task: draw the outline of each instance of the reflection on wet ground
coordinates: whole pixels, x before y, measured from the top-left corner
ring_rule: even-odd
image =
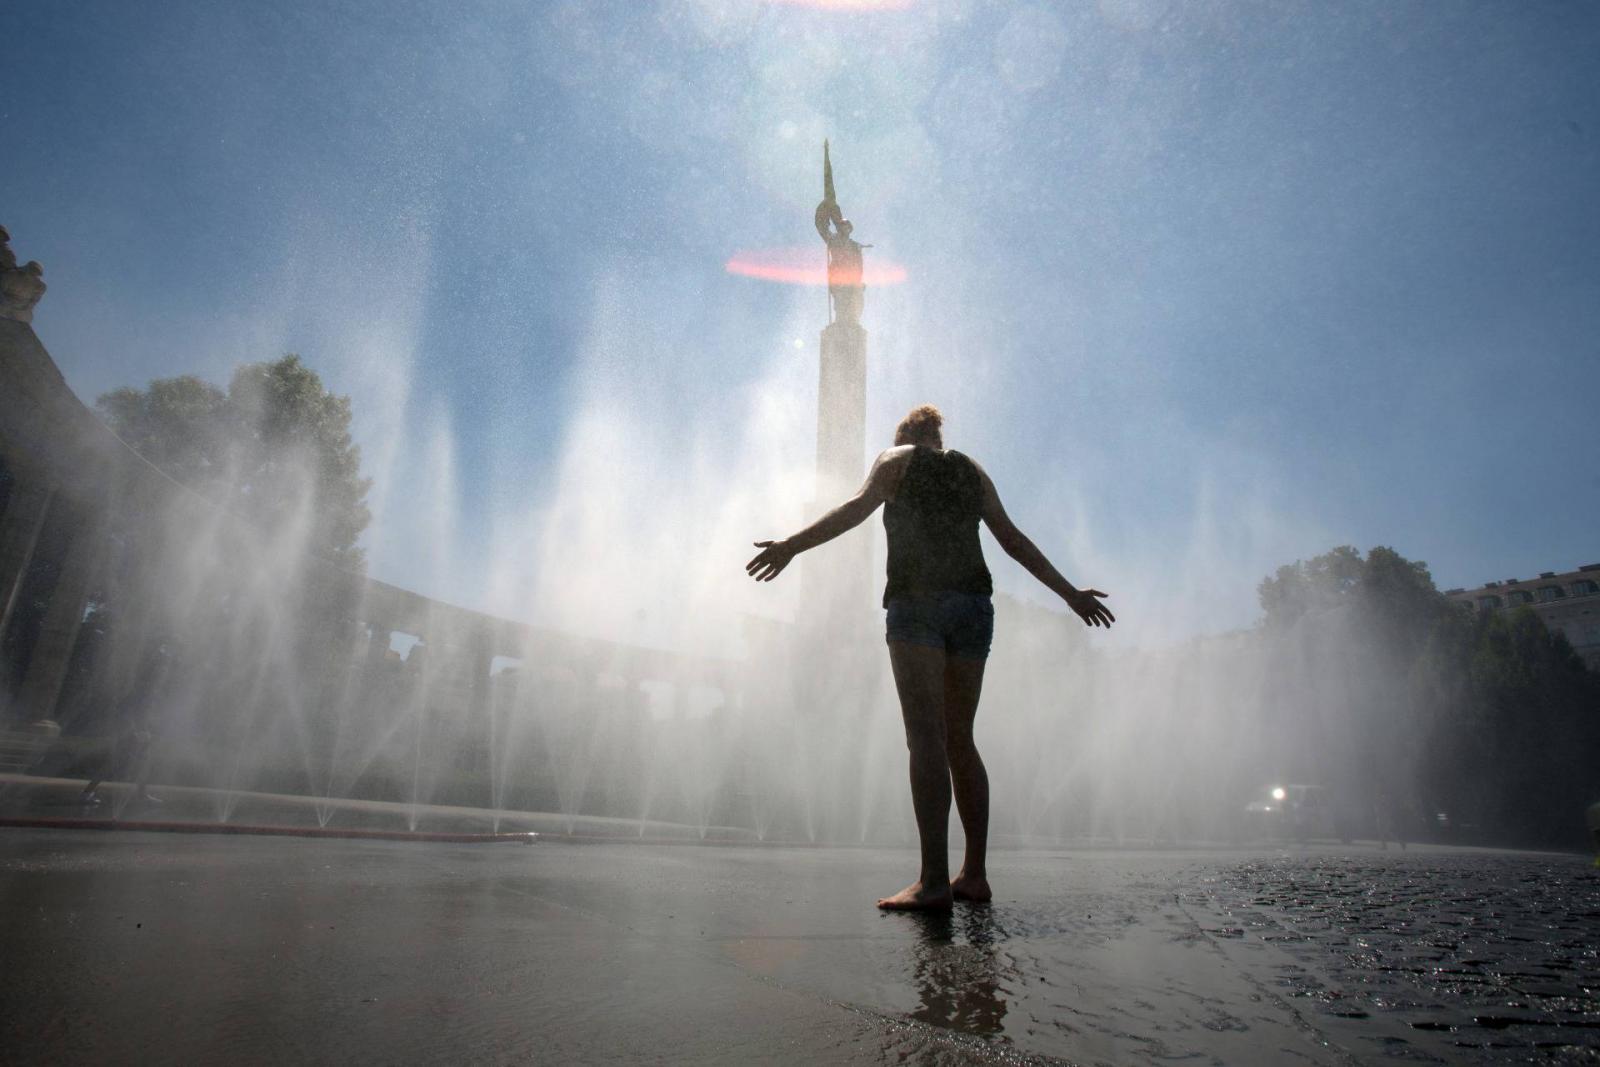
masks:
[[[935,913],[910,916],[919,937],[912,952],[910,972],[920,1000],[910,1015],[921,1022],[983,1037],[1003,1034],[1009,991],[1005,979],[1017,977],[997,950],[1005,935],[994,919],[992,907],[978,906],[966,907],[956,914]]]
[[[158,1058],[190,1061],[399,1062],[644,1059],[660,1062],[999,1062],[1144,1063],[1591,1062],[1600,1056],[1600,874],[1573,858],[1455,850],[1242,852],[1083,851],[1002,853],[991,869],[997,901],[939,916],[878,913],[871,902],[905,877],[911,854],[860,850],[541,845],[511,848],[16,832],[0,832],[0,1044],[11,1062]]]

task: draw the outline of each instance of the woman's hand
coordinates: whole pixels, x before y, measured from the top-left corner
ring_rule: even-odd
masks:
[[[755,546],[763,550],[747,564],[746,571],[756,581],[770,581],[783,571],[796,554],[788,545],[786,541],[768,541],[755,542]]]
[[[1114,616],[1097,598],[1105,598],[1108,594],[1094,589],[1075,590],[1064,598],[1071,609],[1088,625],[1109,628],[1115,620]]]

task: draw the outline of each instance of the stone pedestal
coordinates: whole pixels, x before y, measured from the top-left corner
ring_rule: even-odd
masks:
[[[872,572],[871,561],[879,520],[875,518],[803,556],[795,699],[811,730],[830,737],[858,729],[861,718],[870,710],[882,654],[880,621],[875,610],[882,583]],[[866,331],[856,323],[835,322],[822,331],[818,407],[816,498],[808,509],[808,523],[859,491],[868,469],[865,437]],[[848,838],[861,775],[846,758],[816,769],[811,810],[816,830],[828,838]]]
[[[865,473],[865,416],[867,333],[859,324],[833,322],[822,331],[819,367],[817,465],[819,500],[854,492]]]
[[[867,332],[856,323],[834,322],[822,331],[818,400],[816,497],[805,519],[811,522],[858,491],[866,474],[865,409]],[[854,641],[874,600],[871,567],[872,528],[866,523],[802,558],[802,628],[823,637],[833,632],[842,641]]]

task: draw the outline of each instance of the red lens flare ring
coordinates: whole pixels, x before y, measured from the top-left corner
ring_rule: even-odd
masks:
[[[827,286],[828,280],[825,251],[821,247],[803,246],[799,247],[738,251],[726,262],[725,267],[727,273],[781,283],[810,286]],[[906,281],[907,273],[903,266],[868,252],[860,283],[868,287],[893,285]]]

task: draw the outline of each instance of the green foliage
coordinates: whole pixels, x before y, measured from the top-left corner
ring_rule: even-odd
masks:
[[[1481,612],[1471,625],[1463,655],[1469,672],[1452,717],[1455,728],[1474,738],[1461,759],[1462,798],[1475,801],[1486,824],[1514,831],[1521,840],[1548,841],[1553,839],[1551,823],[1577,822],[1578,815],[1600,790],[1593,756],[1600,751],[1600,678],[1589,672],[1562,634],[1552,634],[1529,607],[1506,614],[1498,611]]]
[[[1266,633],[1283,661],[1282,712],[1296,726],[1297,702],[1314,705],[1318,695],[1295,691],[1307,685],[1305,657],[1325,668],[1312,676],[1345,679],[1334,716],[1345,729],[1328,733],[1326,722],[1298,722],[1303,731],[1350,738],[1344,748],[1324,748],[1325,774],[1382,807],[1391,825],[1420,825],[1440,810],[1477,838],[1527,844],[1560,844],[1572,839],[1585,805],[1600,795],[1600,677],[1589,671],[1563,636],[1549,631],[1532,609],[1481,612],[1449,600],[1436,590],[1426,565],[1381,546],[1365,555],[1345,545],[1311,560],[1281,567],[1258,586]],[[1316,625],[1338,613],[1348,625],[1342,628]]]
[[[365,501],[371,482],[360,475],[360,451],[350,438],[350,399],[328,393],[318,375],[292,353],[273,362],[244,364],[236,370],[226,393],[193,376],[154,380],[146,389],[120,388],[97,399],[97,407],[113,430],[146,458],[185,485],[249,519],[271,537],[297,532],[311,551],[347,569],[362,569],[365,555],[356,543],[371,517]]]
[[[1258,598],[1270,628],[1286,628],[1308,614],[1353,604],[1372,610],[1376,616],[1408,632],[1432,621],[1445,606],[1444,598],[1437,592],[1425,563],[1407,560],[1391,548],[1375,546],[1365,558],[1353,546],[1339,546],[1320,556],[1278,568],[1276,574],[1265,579],[1258,585]]]
[[[101,396],[95,403],[103,417],[126,443],[175,479],[197,489],[206,486],[222,462],[227,394],[192,375],[152,381],[146,390],[123,387]]]

